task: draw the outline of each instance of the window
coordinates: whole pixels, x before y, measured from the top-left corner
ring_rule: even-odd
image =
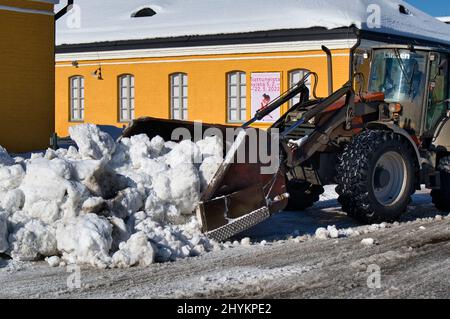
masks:
[[[81,76],[75,76],[70,79],[70,120],[79,122],[80,121],[84,121],[84,78]]]
[[[171,96],[171,118],[178,120],[188,120],[188,75],[181,73],[177,73],[170,76]]]
[[[228,114],[228,122],[245,122],[247,118],[246,95],[246,72],[233,72],[228,74],[227,84],[228,90],[227,106]]]
[[[135,116],[135,79],[133,75],[124,75],[119,77],[119,118],[121,122],[129,122],[133,120]]]
[[[299,69],[295,70],[294,70],[289,73],[289,86],[290,88],[297,84],[299,81],[303,79],[305,75],[309,72],[309,70]],[[291,107],[300,102],[300,95],[298,95],[292,99],[289,106]],[[305,83],[309,90],[311,90],[311,76],[309,76]]]
[[[412,16],[413,15],[411,11],[405,6],[400,4],[399,7],[399,11],[401,14],[408,15]]]

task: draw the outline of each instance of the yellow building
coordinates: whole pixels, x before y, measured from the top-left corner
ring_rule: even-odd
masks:
[[[54,19],[54,4],[58,2],[54,0],[0,0],[0,55],[1,63],[0,70],[2,78],[0,89],[0,144],[11,152],[19,152],[42,149],[48,147],[50,138],[54,130],[54,40],[55,34]]]
[[[236,123],[243,122],[251,118],[251,89],[251,75],[255,72],[281,72],[281,92],[293,84],[292,77],[306,69],[316,71],[323,80],[319,81],[318,94],[324,97],[327,93],[327,81],[326,56],[320,51],[316,49],[309,51],[277,52],[250,54],[231,54],[195,55],[179,57],[102,59],[94,62],[83,60],[77,55],[78,67],[72,66],[70,60],[62,62],[60,56],[56,69],[56,86],[57,90],[56,101],[56,129],[59,136],[65,136],[69,126],[83,122],[105,125],[114,125],[120,127],[128,123],[131,119],[145,116],[180,119],[193,121],[200,120],[209,123]],[[336,68],[334,70],[336,88],[348,80],[348,64],[349,50],[334,50]],[[239,88],[242,104],[229,94],[233,85],[236,81]],[[241,117],[231,114],[230,103],[235,103],[245,115]],[[92,75],[100,63],[102,75],[101,79]]]
[[[255,103],[252,99],[252,77],[266,73],[274,75],[280,79],[278,95],[300,80],[307,69],[316,72],[319,77],[317,92],[320,97],[328,94],[327,56],[322,50],[322,44],[332,49],[334,66],[334,89],[338,88],[348,80],[350,51],[357,41],[354,29],[348,27],[331,30],[320,28],[273,30],[277,26],[270,26],[268,31],[246,31],[227,34],[212,19],[211,26],[202,23],[196,31],[191,28],[196,25],[195,8],[183,8],[187,2],[175,1],[180,7],[141,6],[145,1],[100,1],[76,0],[74,9],[57,25],[56,74],[56,131],[59,136],[67,136],[69,127],[81,123],[90,123],[123,127],[133,119],[144,116],[180,119],[192,121],[200,120],[208,123],[239,124],[251,118]],[[203,10],[211,9],[211,2],[201,0]],[[184,16],[175,14],[186,10]],[[270,123],[259,123],[263,128]],[[275,94],[271,94],[270,99],[276,98]],[[182,22],[175,23],[181,16]]]

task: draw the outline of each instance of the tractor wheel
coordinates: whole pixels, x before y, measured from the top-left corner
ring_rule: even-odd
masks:
[[[291,211],[302,211],[308,208],[313,206],[315,202],[319,201],[320,195],[324,193],[324,187],[317,185],[313,185],[307,182],[301,181],[292,181],[287,183],[287,189],[290,195],[289,201],[286,210]]]
[[[353,218],[364,223],[392,222],[405,212],[411,200],[411,196],[415,191],[415,178],[417,169],[414,151],[408,141],[396,134],[384,131],[374,130],[363,132],[352,140],[345,148],[343,153],[340,157],[337,173],[338,186],[336,190],[340,196],[339,201],[342,205],[344,211]]]
[[[450,156],[441,159],[440,164],[438,168],[441,173],[441,190],[432,190],[431,194],[433,201],[437,209],[442,210],[440,211],[450,212]]]

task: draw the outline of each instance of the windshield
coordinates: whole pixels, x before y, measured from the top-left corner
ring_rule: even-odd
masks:
[[[375,50],[372,65],[369,87],[369,92],[384,92],[386,102],[407,102],[420,103],[423,93],[425,80],[426,57],[425,53],[416,52],[412,52],[408,50],[389,49],[385,50]]]

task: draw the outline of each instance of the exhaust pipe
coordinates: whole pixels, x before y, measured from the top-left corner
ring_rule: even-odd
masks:
[[[322,50],[326,53],[327,57],[328,78],[328,94],[329,96],[333,94],[334,90],[333,87],[333,66],[332,55],[330,49],[325,46],[322,46]]]
[[[59,20],[62,17],[71,10],[72,7],[74,3],[74,0],[68,0],[67,3],[67,5],[58,12],[55,15],[55,21]]]

